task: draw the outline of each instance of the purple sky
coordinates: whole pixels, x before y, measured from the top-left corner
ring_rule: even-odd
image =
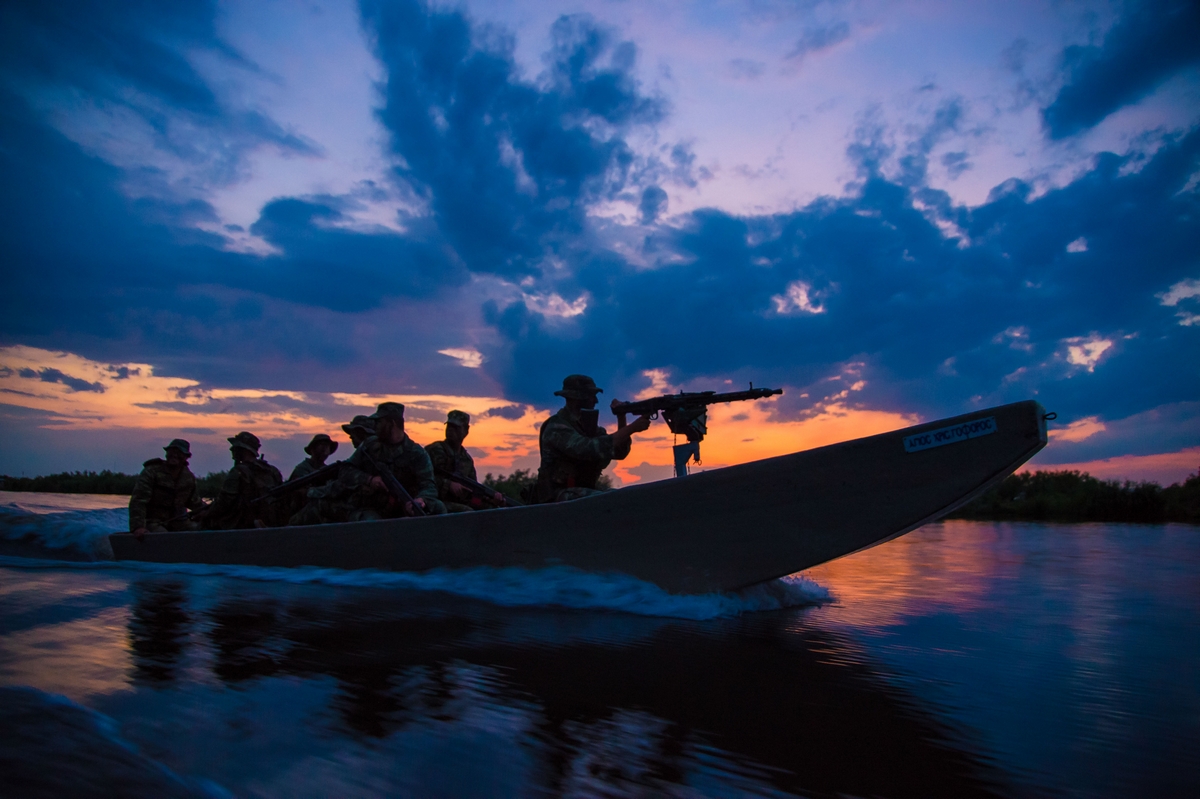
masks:
[[[470,2],[6,3],[0,11],[0,237],[4,310],[0,330],[1,473],[137,467],[167,430],[109,378],[130,363],[196,392],[289,392],[306,421],[340,419],[321,394],[470,396],[547,410],[563,374],[591,372],[612,396],[632,396],[657,380],[673,389],[777,384],[787,391],[754,435],[839,414],[923,420],[1033,396],[1058,413],[1062,430],[1039,464],[1081,464],[1116,458],[1129,475],[1177,480],[1200,463],[1200,18],[1196,3],[715,2],[651,2]],[[279,459],[298,456],[302,424]]]

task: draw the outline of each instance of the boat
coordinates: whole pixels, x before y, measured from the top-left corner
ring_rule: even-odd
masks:
[[[1047,444],[1047,414],[1037,401],[1023,401],[818,448],[646,484],[638,484],[569,502],[422,517],[311,526],[222,531],[148,533],[140,540],[125,532],[109,536],[116,559],[131,561],[388,570],[410,572],[481,567],[538,569],[563,565],[590,572],[627,574],[678,594],[729,592],[779,578],[896,538],[948,514],[1004,479]]]

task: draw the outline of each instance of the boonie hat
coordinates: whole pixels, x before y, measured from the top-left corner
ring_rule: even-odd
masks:
[[[585,375],[573,374],[563,379],[563,388],[553,394],[566,398],[581,399],[588,399],[594,397],[598,393],[603,393],[603,389],[596,386],[593,378]]]
[[[331,446],[331,453],[335,451],[338,447],[338,442],[332,440],[327,434],[322,433],[314,436],[308,445],[303,450],[311,456],[314,446],[320,443],[325,443]]]
[[[374,433],[374,427],[373,420],[369,417],[365,415],[356,415],[350,423],[341,425],[343,431],[349,435],[355,429],[370,433]]]
[[[385,402],[378,405],[376,413],[369,418],[376,421],[384,419],[397,419],[403,421],[405,406],[397,402]]]
[[[257,454],[260,447],[260,441],[256,436],[251,433],[243,431],[233,437],[227,438],[233,448],[240,448],[249,450]]]
[[[189,441],[182,439],[173,439],[169,444],[164,447],[164,450],[168,450],[175,449],[181,452],[184,456],[190,458],[191,456]]]
[[[468,427],[470,422],[470,418],[468,414],[460,410],[451,410],[447,416],[447,424],[451,424],[463,427]]]

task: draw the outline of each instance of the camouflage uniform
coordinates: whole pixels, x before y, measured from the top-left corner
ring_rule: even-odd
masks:
[[[302,510],[308,501],[307,488],[302,488],[288,491],[286,496],[278,499],[277,515],[282,519],[289,519]],[[325,463],[316,461],[311,456],[299,463],[293,470],[289,478],[288,482],[307,476],[325,467]],[[326,443],[331,449],[330,455],[338,448],[338,442],[333,441],[327,434],[317,434],[303,450],[307,453],[312,454],[313,448],[319,443]]]
[[[199,509],[202,505],[197,489],[196,478],[184,463],[177,477],[172,477],[167,468],[167,462],[161,458],[154,458],[144,462],[143,469],[136,480],[129,503],[129,513],[130,531],[145,527],[150,532],[178,531],[196,529],[197,525],[185,519],[176,519],[187,511]],[[163,449],[176,448],[190,457],[189,442],[177,438]]]
[[[382,468],[389,470],[414,499],[424,499],[427,513],[440,514],[447,512],[439,498],[431,461],[425,450],[406,436],[400,444],[391,445],[372,435],[344,463],[336,484],[348,495],[348,501],[354,508],[349,514],[349,522],[400,517],[404,511],[390,493],[373,489],[369,485],[376,472],[368,462],[367,454]],[[403,406],[398,403],[382,403],[378,412],[371,418],[380,419],[398,409],[402,419]]]
[[[430,444],[425,447],[435,471],[435,479],[439,497],[450,513],[470,511],[474,509],[473,505],[460,502],[459,497],[452,489],[450,480],[436,473],[438,469],[475,481],[477,477],[472,457],[463,446],[453,449],[448,441],[439,441]],[[448,414],[447,423],[463,426],[469,425],[469,416],[465,412],[454,410]]]
[[[285,519],[277,518],[275,506],[271,499],[252,504],[252,501],[283,482],[280,471],[260,457],[254,460],[235,463],[226,476],[219,494],[211,507],[204,515],[206,529],[247,529],[256,527],[259,520],[266,526],[281,526]],[[258,453],[259,440],[250,433],[244,432],[228,439],[234,447]]]
[[[621,460],[628,456],[632,442],[626,438],[618,444],[599,424],[591,431],[583,425],[579,416],[565,406],[544,422],[539,433],[541,460],[536,489],[538,502],[557,502],[571,500],[602,493],[596,486],[597,480],[613,459]],[[563,390],[554,393],[559,396],[570,397],[591,396],[600,391],[589,377],[573,375],[565,379]]]

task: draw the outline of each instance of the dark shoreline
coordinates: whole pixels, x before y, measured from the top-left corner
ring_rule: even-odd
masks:
[[[1152,482],[1100,480],[1086,473],[1063,470],[1015,474],[946,518],[988,521],[1100,522],[1155,523],[1176,522],[1200,524],[1200,475],[1193,474],[1183,482],[1164,487]],[[68,472],[31,478],[0,476],[0,491],[125,495],[131,494],[136,476],[104,470],[100,472]],[[226,473],[216,472],[198,480],[201,495],[210,497],[216,494]],[[502,474],[499,481],[508,479]]]

